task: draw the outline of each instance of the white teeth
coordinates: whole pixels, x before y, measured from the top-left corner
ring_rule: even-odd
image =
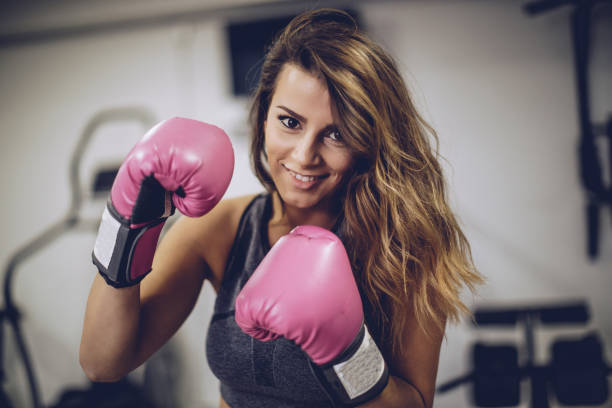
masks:
[[[315,180],[317,178],[314,176],[305,176],[294,172],[288,169],[287,169],[292,176],[298,180],[302,181],[303,182],[310,182]]]
[[[315,177],[311,176],[304,176],[296,173],[292,173],[293,176],[297,179],[301,181],[306,182],[314,181],[315,179]]]

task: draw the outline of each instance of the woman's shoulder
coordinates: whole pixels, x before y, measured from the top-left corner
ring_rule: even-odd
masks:
[[[230,232],[232,231],[227,231],[229,226],[233,226],[237,228],[241,217],[244,211],[257,195],[258,194],[251,194],[225,199],[221,201],[207,214],[200,218],[196,219],[196,223],[212,227],[216,230],[212,232],[221,234]],[[235,234],[229,234],[233,236]]]
[[[220,282],[230,250],[232,246],[244,211],[258,194],[251,194],[221,200],[208,214],[201,217],[195,218],[182,217],[177,223],[183,224],[181,228],[190,240],[208,267],[208,274],[213,286]]]

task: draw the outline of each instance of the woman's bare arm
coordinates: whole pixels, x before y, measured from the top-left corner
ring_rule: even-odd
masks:
[[[359,406],[365,408],[372,408],[376,407],[385,408],[409,408],[413,407],[424,408],[431,408],[433,404],[441,343],[445,332],[432,324],[427,328],[429,335],[418,324],[412,313],[407,313],[407,323],[404,330],[404,342],[400,346],[401,351],[393,354],[390,347],[382,352],[389,366],[390,377],[388,385],[376,399]]]
[[[182,217],[169,230],[162,239],[155,253],[152,272],[136,286],[118,289],[108,286],[100,276],[95,277],[89,296],[85,316],[80,351],[80,361],[84,371],[90,379],[97,381],[116,381],[143,363],[177,331],[194,307],[205,279],[209,279],[215,288],[220,280],[227,256],[236,231],[240,215],[248,201],[244,198],[223,201],[208,214],[198,219]]]

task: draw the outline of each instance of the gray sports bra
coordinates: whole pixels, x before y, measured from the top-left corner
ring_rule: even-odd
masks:
[[[257,341],[241,331],[234,319],[234,304],[237,295],[270,248],[267,228],[272,212],[272,197],[268,194],[263,194],[254,198],[242,215],[235,240],[231,249],[221,285],[217,297],[206,341],[206,353],[210,368],[221,383],[221,394],[226,402],[233,408],[276,407],[297,408],[333,407],[324,391],[311,371],[307,355],[294,342],[281,338],[268,342]]]

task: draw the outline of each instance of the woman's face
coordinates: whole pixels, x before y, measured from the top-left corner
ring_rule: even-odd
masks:
[[[285,204],[302,209],[320,207],[326,208],[350,171],[353,161],[349,148],[345,144],[336,126],[337,120],[326,84],[319,78],[293,64],[286,64],[279,74],[264,126],[265,132],[265,145],[269,166],[270,174],[279,193]]]

